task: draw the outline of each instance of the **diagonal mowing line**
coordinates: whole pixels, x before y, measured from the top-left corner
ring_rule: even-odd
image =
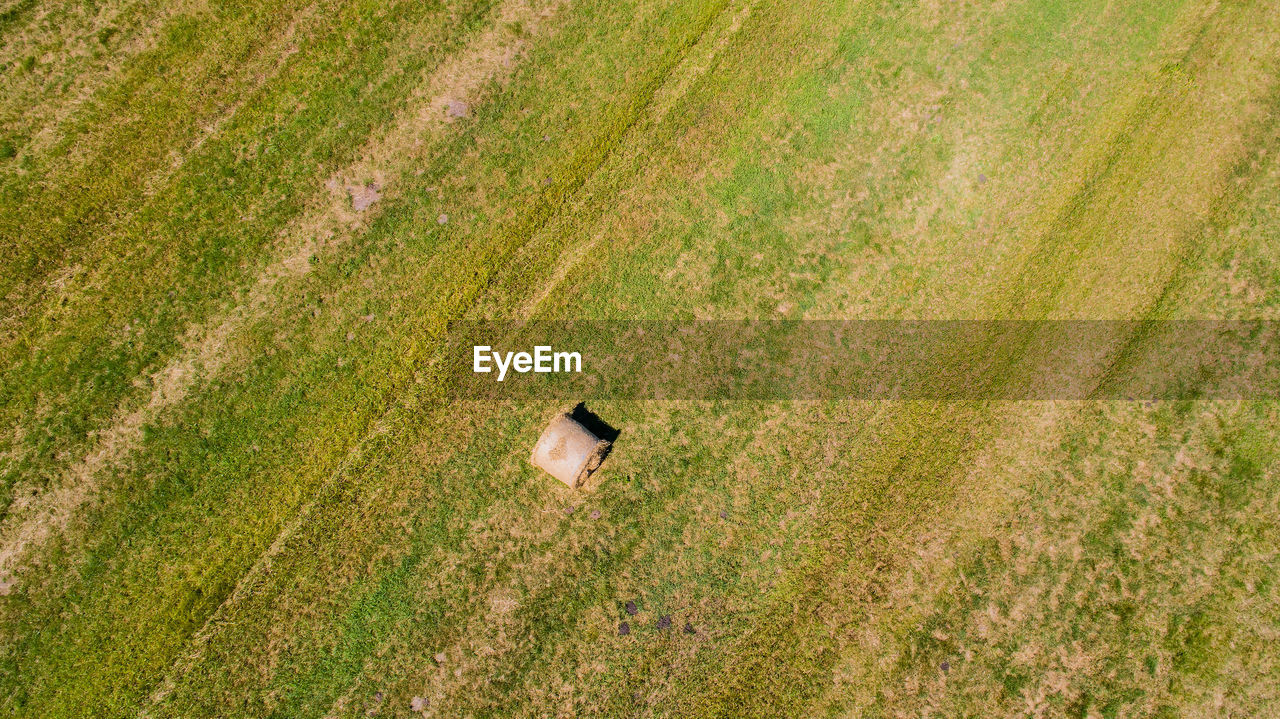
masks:
[[[206,9],[206,0],[177,0],[153,3],[154,8],[140,2],[112,16],[100,15],[89,28],[90,32],[111,27],[121,30],[111,50],[73,77],[54,99],[41,99],[21,110],[24,119],[33,120],[38,124],[24,152],[28,154],[44,152],[63,138],[68,120],[96,95],[103,83],[129,66],[129,62],[158,46],[168,22],[184,14]],[[56,38],[63,37],[68,30],[65,22],[56,19],[52,24],[50,37],[34,38],[37,43],[27,49],[34,50]],[[30,23],[49,23],[49,9],[45,10]],[[132,26],[120,21],[128,13],[137,24]],[[6,54],[18,48],[15,44],[5,48]],[[41,91],[47,94],[51,88],[45,87]],[[110,23],[99,26],[98,20]]]
[[[902,462],[900,462],[894,467],[900,467],[902,466]],[[1119,157],[1117,157],[1117,159],[1111,162],[1114,164],[1114,161],[1119,160]],[[890,475],[892,475],[892,473],[894,472],[890,471]]]
[[[269,570],[273,559],[309,517],[322,508],[321,501],[340,480],[361,463],[357,458],[366,456],[376,441],[382,437],[400,414],[421,412],[419,403],[411,403],[409,410],[399,406],[390,408],[375,424],[375,429],[361,441],[363,448],[351,456],[351,460],[332,474],[330,480],[318,491],[316,496],[276,538],[271,547],[242,577],[233,591],[209,619],[193,641],[197,646],[174,666],[161,689],[153,695],[153,702],[162,701],[176,685],[176,677],[185,673],[197,660],[219,625],[223,623],[230,606],[240,601],[259,577]],[[531,236],[560,214],[591,180],[599,170],[611,161],[617,148],[626,143],[643,120],[656,117],[660,120],[666,112],[691,86],[691,82],[682,83],[678,93],[665,92],[663,106],[655,106],[653,99],[668,87],[667,80],[650,84],[643,101],[636,105],[634,113],[621,131],[616,133],[599,159],[567,194],[562,202],[540,218],[536,225],[526,236]],[[707,17],[698,34],[682,47],[680,52],[655,73],[655,77],[665,78],[689,62],[690,51],[702,44],[716,19],[723,15],[728,3],[720,3]],[[728,27],[732,33],[736,33],[746,15],[740,10]],[[721,42],[713,52],[718,52],[727,43]],[[490,286],[486,284],[477,295]]]
[[[404,148],[420,145],[424,131],[441,129],[449,121],[442,119],[441,108],[452,99],[477,99],[485,85],[509,76],[517,59],[526,53],[532,41],[567,4],[567,0],[556,0],[543,9],[535,8],[529,0],[516,0],[499,8],[492,23],[461,55],[449,61],[433,75],[425,90],[416,94],[421,101],[402,114],[396,125],[362,161],[331,178],[330,184],[339,178],[364,176],[390,163],[407,164]],[[239,580],[233,589],[192,638],[193,651],[177,659],[169,674],[150,697],[153,704],[163,700],[175,685],[174,676],[183,674],[183,667],[195,662],[229,607],[239,601],[256,578],[269,570],[273,559],[314,510],[330,488],[360,465],[374,447],[374,440],[386,434],[397,416],[394,406],[373,422],[368,434],[355,444],[312,501],[299,511],[294,520],[281,529],[269,547]],[[279,262],[283,275],[306,273],[311,249],[308,245]],[[358,218],[345,210],[345,196],[333,211],[334,219],[354,224]],[[518,23],[526,32],[513,39],[508,28]],[[264,297],[260,302],[244,303],[251,306],[262,306],[268,299]],[[415,157],[419,153],[408,152],[408,157]]]
[[[142,195],[149,197],[155,195],[161,187],[169,185],[189,160],[211,139],[219,136],[224,126],[233,120],[244,107],[255,101],[266,86],[280,75],[291,60],[301,49],[298,44],[300,26],[312,24],[326,13],[317,9],[319,5],[310,5],[299,10],[273,40],[259,51],[245,65],[257,65],[259,58],[265,60],[266,69],[255,72],[252,81],[240,93],[233,103],[209,122],[200,124],[197,138],[189,142],[186,149],[176,154],[170,166],[143,181]]]
[[[620,137],[615,147],[624,145],[637,128],[659,125],[704,74],[738,33],[759,0],[743,0],[724,5],[715,11],[697,37],[688,47],[667,75],[670,79],[659,86],[653,94],[652,99],[637,116],[626,134]],[[556,273],[539,288],[530,293],[531,302],[524,303],[527,312],[541,302],[567,274],[567,270]],[[333,716],[344,707],[362,683],[359,677],[346,692],[334,702],[327,716]],[[638,549],[638,542],[631,542],[622,551],[613,553],[613,560],[620,563]],[[594,245],[594,241],[589,241],[585,245],[569,251],[576,260],[583,259]],[[459,626],[464,626],[480,612],[478,606],[475,611],[455,617]],[[581,185],[587,186],[596,172],[610,162],[614,154],[613,150]],[[460,645],[456,642],[442,652],[454,654]],[[536,596],[525,604],[535,606],[541,603]],[[760,437],[767,430],[759,429],[755,436]],[[555,594],[554,590],[548,589],[542,594]],[[708,41],[713,31],[715,36],[715,42]],[[554,540],[543,546],[557,546]],[[728,14],[728,22],[718,22]],[[383,644],[384,648],[392,645],[390,640]]]
[[[463,292],[453,316],[443,320],[446,326],[451,325],[493,290],[502,276],[496,269],[558,217],[571,207],[572,201],[583,195],[583,190],[610,161],[618,148],[624,145],[647,115],[663,88],[667,86],[672,73],[688,55],[690,51],[701,43],[715,20],[723,14],[730,0],[717,0],[705,17],[694,36],[675,48],[669,57],[659,63],[633,99],[622,107],[623,120],[597,141],[584,148],[570,165],[573,180],[562,189],[557,187],[544,190],[537,197],[532,215],[527,221],[513,226],[500,241],[485,247],[479,263],[487,271],[481,281]]]
[[[1174,78],[1162,71],[1157,71],[1131,92],[1128,107],[1123,110],[1120,126],[1110,133],[1102,157],[1086,158],[1080,172],[1068,181],[1069,193],[1042,213],[1043,230],[1035,231],[1032,255],[1017,272],[1013,292],[995,302],[993,317],[1036,317],[1060,292],[1069,278],[1066,272],[1050,272],[1046,283],[1042,269],[1071,258],[1064,258],[1058,241],[1061,236],[1071,232],[1098,193],[1119,168],[1123,159],[1133,150],[1135,140],[1142,130],[1150,126],[1154,115],[1163,109],[1156,101],[1161,92],[1173,86]],[[1214,3],[1187,21],[1195,24],[1178,33],[1173,47],[1165,50],[1165,64],[1183,65],[1193,57],[1220,12],[1218,4]],[[1039,299],[1043,304],[1026,313],[1028,301]],[[1095,245],[1104,239],[1098,236]]]
[[[672,75],[674,79],[656,92],[648,117],[644,123],[646,127],[660,125],[674,106],[684,98],[697,80],[704,76],[714,62],[737,34],[757,4],[759,0],[748,0],[744,2],[737,2],[727,26],[718,32],[714,43],[700,43],[696,54],[691,51]],[[517,314],[517,318],[528,318],[534,315],[542,304],[568,276],[581,261],[589,256],[597,243],[591,235],[588,241],[560,252],[563,261],[557,263],[556,269],[549,281],[543,282],[541,288],[528,297]],[[602,219],[595,224],[597,228],[604,224]]]
[[[296,221],[288,230],[282,252],[262,271],[233,309],[187,332],[190,340],[180,355],[149,377],[154,391],[142,405],[120,413],[100,435],[96,446],[65,473],[57,487],[34,499],[15,502],[0,529],[0,580],[8,581],[25,557],[64,529],[77,510],[96,493],[99,473],[122,463],[140,444],[144,427],[169,408],[183,401],[194,387],[213,378],[234,359],[231,349],[235,333],[270,314],[276,304],[275,288],[283,282],[295,281],[310,271],[309,259],[318,247],[315,238],[334,232],[329,246],[340,245],[368,228],[368,220],[347,210],[347,198],[341,187],[344,179],[406,168],[429,147],[422,136],[442,136],[450,123],[438,109],[451,99],[477,99],[489,83],[510,76],[516,58],[528,49],[529,38],[513,37],[507,27],[519,21],[531,34],[544,26],[550,15],[535,8],[529,0],[512,0],[495,11],[495,23],[454,57],[446,60],[429,74],[415,100],[399,114],[391,129],[367,146],[357,162],[332,176],[327,183],[333,194],[330,203]],[[557,0],[550,8],[562,6],[564,0]]]
[[[1225,226],[1228,211],[1240,202],[1237,195],[1225,193],[1212,199],[1207,218],[1186,229],[1178,236],[1173,253],[1183,257],[1161,285],[1159,292],[1145,316],[1145,321],[1128,336],[1105,371],[1095,390],[1095,394],[1125,381],[1149,351],[1144,349],[1149,341],[1158,337],[1161,331],[1157,322],[1174,317],[1178,296],[1189,287],[1194,272],[1202,270],[1205,259],[1205,247],[1196,240],[1212,228]],[[1267,148],[1280,130],[1280,82],[1272,87],[1264,104],[1269,110],[1261,123],[1250,132],[1254,139],[1245,146],[1260,146]],[[1256,173],[1251,173],[1250,186],[1258,185],[1261,177]],[[1251,160],[1243,158],[1237,164],[1237,171]]]
[[[202,10],[206,0],[174,0],[164,3],[152,14],[141,18],[142,26],[134,31],[129,39],[115,47],[103,63],[76,75],[62,97],[57,101],[37,102],[21,109],[24,118],[39,117],[40,123],[22,151],[24,157],[39,156],[67,139],[78,114],[95,99],[107,84],[129,68],[132,62],[160,46],[163,32],[175,18]],[[0,348],[8,349],[10,333],[17,334],[17,329],[44,297],[58,289],[58,283],[65,280],[74,263],[59,261],[56,266],[35,276],[37,280],[9,288],[0,298]],[[15,179],[6,168],[0,176],[0,186],[7,186]],[[18,246],[12,237],[0,237],[5,246],[16,252]]]
[[[23,201],[4,212],[0,247],[20,258],[21,264],[40,263],[29,268],[20,282],[4,276],[0,298],[0,329],[15,326],[56,288],[57,278],[81,262],[90,263],[99,232],[86,235],[75,227],[87,220],[96,229],[119,226],[123,218],[134,216],[145,203],[135,203],[121,212],[112,212],[113,203],[97,193],[79,193],[101,178],[91,172],[97,164],[127,157],[148,158],[147,152],[109,155],[118,139],[115,132],[141,125],[149,95],[139,104],[136,94],[148,88],[138,82],[144,64],[170,48],[165,35],[182,20],[208,14],[208,0],[179,0],[161,8],[135,40],[111,53],[121,59],[108,65],[101,74],[102,84],[82,84],[74,101],[49,113],[53,117],[25,144],[23,155],[37,160],[37,171],[25,188],[16,188]],[[64,189],[80,194],[79,208],[63,218],[71,223],[60,228],[47,228],[45,207],[53,200],[60,200]],[[274,34],[263,39],[235,71],[250,71],[258,60],[267,58],[289,38]],[[141,169],[143,187],[168,165],[161,156],[153,156],[158,167]],[[201,134],[198,125],[208,118],[198,116],[188,130],[192,137]],[[108,177],[122,178],[116,166]],[[27,114],[38,114],[39,107],[24,109]],[[128,92],[133,101],[124,101],[120,91]],[[227,86],[236,87],[236,80],[225,79]],[[212,66],[196,65],[207,70]]]
[[[216,135],[227,122],[269,82],[279,75],[298,48],[294,41],[298,39],[300,25],[315,18],[315,12],[304,9],[294,16],[284,30],[255,55],[270,59],[270,66],[266,72],[257,73],[256,78],[231,108],[203,128],[200,136],[185,153],[180,154],[169,171],[142,179],[143,194],[152,194],[157,186],[169,182],[188,158],[193,154],[210,138]],[[171,403],[164,395],[171,392],[194,371],[195,367],[184,367],[174,376],[174,381],[158,394],[154,392],[144,407],[127,414],[118,414],[105,431],[101,448],[106,451],[85,456],[83,463],[89,473],[94,474],[103,466],[115,463],[110,448],[124,437],[135,433],[140,425],[145,423],[144,414],[152,413],[161,405]],[[31,503],[30,487],[16,486],[14,502],[0,511],[0,528],[10,515]],[[53,288],[66,279],[67,272],[63,271],[51,281],[45,283],[37,292]],[[0,327],[18,317],[14,315],[0,321]],[[23,304],[19,311],[32,309]]]
[[[331,479],[312,501],[295,516],[294,520],[280,530],[271,544],[237,582],[236,586],[189,639],[190,650],[176,658],[169,671],[149,694],[147,700],[151,706],[141,710],[139,715],[145,718],[151,716],[150,709],[164,700],[176,687],[177,677],[184,676],[200,657],[220,625],[227,622],[227,608],[241,600],[249,592],[259,578],[270,572],[275,557],[283,550],[284,546],[311,512],[320,496],[340,478],[356,467],[365,464],[373,439],[388,434],[390,425],[385,415],[371,429],[364,439],[352,448],[331,475]]]
[[[798,612],[789,613],[779,610],[777,624],[761,628],[742,641],[744,645],[770,643],[779,631],[798,632],[808,625]],[[837,555],[824,560],[816,554],[808,564],[796,573],[796,581],[816,583],[836,570],[842,561]],[[994,427],[999,421],[990,405],[984,405],[973,411],[972,417],[958,414],[950,418],[946,426],[971,426]],[[889,477],[910,473],[905,471],[921,459],[922,450],[913,450],[889,461],[878,475]],[[1131,138],[1124,143],[1125,148],[1132,144],[1132,136],[1142,132],[1153,109],[1154,102],[1148,98],[1147,102],[1125,124],[1125,134]],[[744,679],[732,686],[739,689],[761,679],[759,675],[769,672],[769,668],[751,660],[743,669]],[[898,443],[905,446],[918,446],[917,437],[926,436],[925,420],[909,426]],[[1028,337],[1009,356],[1005,366],[1016,367],[1022,360],[1024,351],[1034,338]],[[961,441],[947,451],[957,457],[969,456],[974,449],[971,441]],[[1109,152],[1104,167],[1104,172],[1109,173],[1123,161],[1125,153]],[[1045,298],[1046,302],[1058,296],[1063,288],[1065,282],[1054,282]],[[1205,35],[1203,26],[1196,34],[1188,55]],[[1098,386],[1107,379],[1105,370],[1093,379]],[[731,696],[723,693],[719,698],[721,705],[726,706]],[[1048,262],[1042,253],[1035,253],[1033,261]],[[806,598],[806,604],[822,601],[820,597]],[[1036,264],[1029,264],[1024,275],[1035,269]],[[1089,175],[1100,182],[1106,179],[1098,175]],[[995,375],[993,379],[1000,380],[1004,375]],[[778,657],[770,655],[773,662]]]

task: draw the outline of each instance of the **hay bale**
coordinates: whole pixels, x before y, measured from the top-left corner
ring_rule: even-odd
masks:
[[[567,414],[559,414],[551,421],[538,440],[530,456],[531,463],[547,472],[571,488],[577,488],[599,467],[612,444],[600,438]]]

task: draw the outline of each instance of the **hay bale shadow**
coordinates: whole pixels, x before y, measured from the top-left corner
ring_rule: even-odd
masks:
[[[612,445],[620,435],[621,431],[605,422],[598,416],[586,408],[585,403],[579,403],[570,413],[570,417],[599,438],[608,441]]]

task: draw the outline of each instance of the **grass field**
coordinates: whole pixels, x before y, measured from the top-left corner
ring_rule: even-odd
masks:
[[[590,491],[570,491],[528,466],[528,452],[557,403],[451,401],[441,353],[453,322],[471,319],[1280,318],[1280,5],[1262,0],[671,0],[80,2],[6,0],[0,18],[0,713],[13,717],[681,716],[1264,717],[1280,715],[1280,406],[1268,401],[592,401],[591,409],[623,432]],[[1136,363],[1145,357],[1142,338],[1115,338]],[[993,368],[996,378],[1016,372],[1016,356]]]

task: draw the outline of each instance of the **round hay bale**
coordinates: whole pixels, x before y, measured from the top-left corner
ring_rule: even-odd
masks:
[[[568,414],[559,414],[551,421],[538,440],[530,456],[531,463],[547,472],[571,488],[577,488],[599,467],[610,448],[611,443],[598,437]]]

